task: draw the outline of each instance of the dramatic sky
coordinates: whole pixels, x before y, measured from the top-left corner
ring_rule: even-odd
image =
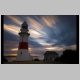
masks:
[[[30,35],[28,39],[29,47],[29,53],[33,56],[39,56],[40,59],[43,59],[43,55],[46,51],[50,50],[48,51],[55,51],[60,55],[62,54],[62,50],[63,51],[66,49],[76,49],[76,16],[72,15],[71,16],[69,15],[54,15],[56,16],[52,15],[5,15],[4,18],[4,55],[11,55],[13,56],[17,54],[18,47],[19,43],[19,40],[20,38],[18,34],[20,30],[22,22],[23,23],[26,19],[26,23],[27,22]]]

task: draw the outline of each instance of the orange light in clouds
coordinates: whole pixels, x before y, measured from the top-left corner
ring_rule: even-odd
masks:
[[[16,16],[5,15],[12,20],[14,22],[18,24],[22,24],[22,21],[20,20],[21,19]]]
[[[17,48],[14,48],[10,50],[14,51],[17,51],[19,49]],[[31,50],[31,48],[27,48],[30,50]]]
[[[52,47],[48,48],[44,48],[50,50],[54,50],[58,48],[56,47]]]
[[[9,31],[9,32],[18,36],[18,33],[20,29],[18,26],[12,25],[8,25],[4,24],[4,30]]]
[[[43,46],[51,46],[51,44],[49,43],[43,42],[45,43],[38,43],[41,44]]]
[[[47,26],[52,27],[54,23],[55,25],[57,21],[59,21],[57,17],[58,16],[42,16],[41,18],[42,20]]]
[[[65,50],[65,48],[57,47],[48,47],[50,48],[46,48],[44,49],[51,50],[61,51]]]
[[[41,24],[32,18],[28,17],[27,16],[28,21],[29,21],[31,26],[35,28],[35,29],[40,31],[42,28],[43,28]]]
[[[4,56],[11,56],[16,57],[18,55],[16,54],[4,54]],[[29,54],[32,56],[41,56],[38,54]]]
[[[41,56],[38,54],[29,54],[32,56]]]
[[[42,17],[43,21],[49,26],[51,26],[51,25],[46,18]]]
[[[76,50],[76,45],[71,45],[71,47],[70,45],[71,49]]]
[[[29,48],[28,47],[29,51],[33,50],[30,48]]]
[[[17,54],[4,54],[4,56],[17,56]]]
[[[38,38],[41,37],[41,34],[35,30],[31,29],[29,29],[29,31],[31,35],[30,36],[34,38]],[[35,35],[35,36],[34,37],[34,35]]]
[[[15,51],[19,49],[17,48],[14,48],[10,50]]]

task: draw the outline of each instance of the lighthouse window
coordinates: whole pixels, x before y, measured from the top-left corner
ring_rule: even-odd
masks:
[[[21,54],[22,56],[22,51]]]

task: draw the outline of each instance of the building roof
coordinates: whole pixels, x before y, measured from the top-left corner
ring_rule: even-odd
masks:
[[[46,51],[44,55],[57,55],[59,54],[54,51]]]

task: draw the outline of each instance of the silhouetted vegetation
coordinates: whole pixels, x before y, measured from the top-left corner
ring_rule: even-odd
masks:
[[[78,64],[79,62],[79,56],[77,52],[78,51],[70,50],[66,50],[64,51],[63,52],[63,53],[60,58],[60,61],[64,63],[73,64]]]
[[[57,57],[54,61],[62,62],[66,64],[79,64],[79,54],[76,52],[78,51],[70,50],[71,49],[63,51],[63,54],[59,57]]]
[[[3,62],[8,62],[8,60],[4,58],[3,57]]]
[[[41,61],[37,58],[35,58],[34,61]]]
[[[55,61],[60,62],[60,57],[57,57],[53,60]]]

